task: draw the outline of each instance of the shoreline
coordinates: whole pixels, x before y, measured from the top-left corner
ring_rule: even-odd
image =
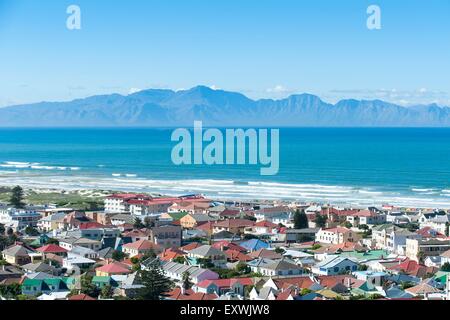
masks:
[[[418,204],[404,205],[394,203],[396,202],[372,203],[369,199],[367,205],[341,201],[337,199],[334,201],[329,201],[317,199],[312,200],[292,197],[285,199],[281,197],[275,197],[271,198],[262,196],[258,197],[232,196],[221,196],[219,191],[207,193],[209,192],[183,192],[179,191],[174,193],[168,192],[152,192],[133,187],[127,188],[123,188],[111,186],[106,188],[86,187],[80,187],[79,185],[65,186],[57,186],[58,182],[50,183],[46,185],[36,184],[24,182],[10,183],[3,181],[0,176],[0,189],[3,189],[0,193],[0,203],[5,203],[5,189],[10,189],[17,185],[22,186],[26,194],[32,194],[34,199],[43,199],[55,197],[60,201],[66,198],[70,199],[75,198],[81,200],[97,202],[103,201],[104,198],[115,193],[126,193],[147,194],[154,197],[165,196],[173,197],[191,194],[201,194],[213,201],[220,202],[230,202],[275,205],[289,205],[293,204],[300,205],[308,205],[329,206],[345,208],[355,208],[364,209],[370,207],[392,206],[394,210],[419,209],[450,209],[450,197],[448,205],[440,205],[426,206]],[[428,199],[429,203],[438,204],[432,199]],[[196,180],[185,180],[191,183]],[[132,184],[131,179],[127,182]],[[174,184],[178,183],[175,180]]]

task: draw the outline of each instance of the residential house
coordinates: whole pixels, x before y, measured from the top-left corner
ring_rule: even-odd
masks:
[[[128,267],[128,266],[119,262],[113,262],[106,265],[96,268],[96,276],[102,276],[109,277],[115,275],[126,275],[132,273],[132,272]]]
[[[153,253],[158,254],[163,250],[159,246],[148,240],[139,240],[139,241],[123,245],[122,250],[123,252],[131,257],[137,256],[140,255],[145,255],[151,252],[155,252]]]
[[[204,245],[189,251],[187,257],[192,265],[199,265],[201,260],[205,260],[205,259],[209,261],[213,264],[218,267],[224,267],[227,261],[227,257],[224,252],[213,247],[209,245]]]
[[[346,242],[357,242],[358,238],[357,234],[351,230],[343,227],[334,227],[336,228],[323,229],[321,228],[317,233],[315,239],[316,242],[327,244],[338,244]]]
[[[190,279],[192,283],[196,284],[204,280],[214,280],[219,278],[218,274],[208,269],[204,269],[197,266],[188,265],[171,262],[162,262],[162,268],[166,276],[175,281],[181,282],[185,273],[189,274]]]
[[[314,274],[321,275],[336,275],[354,272],[358,270],[358,263],[348,258],[337,256],[331,256],[326,259],[318,263],[311,268],[311,270]]]
[[[149,240],[155,244],[162,248],[177,248],[181,246],[182,230],[180,226],[174,225],[161,225],[163,226],[158,226],[151,228],[150,232],[150,236]]]
[[[187,229],[191,229],[195,228],[204,223],[206,223],[210,221],[214,221],[215,219],[206,214],[188,214],[183,217],[179,220],[180,222],[181,227]]]
[[[284,258],[277,261],[273,261],[273,262],[259,267],[259,272],[265,276],[288,276],[299,275],[303,274],[303,269],[294,262]]]
[[[23,246],[19,245],[14,245],[2,251],[2,256],[5,261],[10,264],[17,265],[23,265],[27,264],[31,262],[31,258],[30,255],[33,251],[30,250]]]
[[[245,296],[245,288],[253,285],[254,283],[253,278],[234,278],[230,279],[205,280],[198,283],[194,286],[194,291],[207,294],[211,294],[215,293],[220,296],[224,295],[228,293],[233,293],[241,296]]]
[[[433,256],[438,256],[450,249],[450,240],[428,239],[406,239],[406,250],[405,255],[412,260],[419,262],[423,261],[426,257]]]
[[[235,234],[244,234],[246,228],[253,227],[254,223],[253,221],[245,219],[227,219],[229,220],[224,220],[216,222],[213,226],[213,233],[218,233],[222,231],[226,231]]]

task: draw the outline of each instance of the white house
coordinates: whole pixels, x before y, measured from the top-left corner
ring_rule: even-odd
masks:
[[[338,256],[334,255],[329,257],[313,266],[311,269],[312,272],[317,275],[333,275],[344,274],[353,272],[357,271],[358,267],[358,263],[348,258]]]
[[[162,264],[162,268],[166,276],[172,279],[172,280],[180,282],[183,278],[183,274],[186,272],[188,273],[192,282],[196,284],[204,280],[214,280],[219,279],[219,275],[211,270],[205,269],[195,266],[181,264],[173,262],[167,262]]]

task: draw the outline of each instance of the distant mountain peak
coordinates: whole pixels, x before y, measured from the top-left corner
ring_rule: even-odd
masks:
[[[402,127],[435,126],[450,127],[450,109],[436,105],[404,107],[380,100],[366,100],[346,99],[333,104],[325,102],[319,97],[310,93],[295,94],[281,100],[267,99],[253,100],[240,93],[213,89],[203,84],[187,90],[175,91],[168,89],[146,89],[126,96],[117,94],[93,96],[68,102],[48,102],[4,108],[0,108],[0,126],[5,127],[106,127],[111,126],[131,127],[192,126],[194,120],[201,120],[210,126],[262,126],[266,127],[303,126],[363,127],[380,126]]]

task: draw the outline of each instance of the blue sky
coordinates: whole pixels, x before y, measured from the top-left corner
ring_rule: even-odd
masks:
[[[200,84],[227,90],[239,91],[253,98],[280,98],[295,93],[307,92],[319,95],[325,100],[333,102],[348,97],[372,99],[378,98],[403,104],[436,102],[450,106],[450,0],[373,1],[357,0],[89,0],[0,0],[0,106],[41,101],[69,100],[90,95],[116,92],[126,94],[131,91],[153,87],[178,89],[189,88]],[[66,8],[74,3],[81,8],[82,30],[69,31],[66,27]],[[381,7],[382,30],[370,30],[366,28],[367,8],[371,3]]]

